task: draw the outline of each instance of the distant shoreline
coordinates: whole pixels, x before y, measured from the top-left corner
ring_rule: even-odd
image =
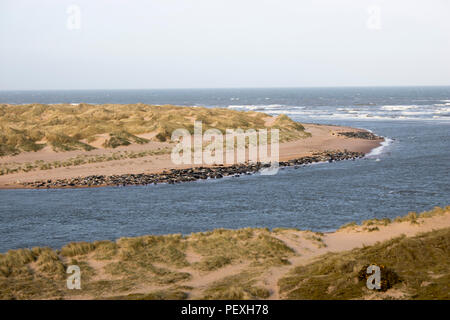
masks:
[[[20,189],[37,187],[36,181],[47,182],[39,187],[46,187],[48,183],[53,188],[98,187],[117,185],[130,185],[154,183],[154,180],[145,180],[149,183],[124,183],[120,181],[114,183],[70,184],[70,179],[81,180],[87,177],[100,176],[104,177],[134,175],[163,175],[171,170],[181,171],[199,167],[210,168],[214,166],[200,165],[173,165],[169,153],[144,156],[136,159],[128,158],[103,162],[59,167],[46,170],[36,170],[0,175],[0,189]],[[384,138],[375,136],[370,139],[365,139],[357,136],[372,133],[367,130],[341,126],[302,123],[306,132],[311,133],[312,137],[307,137],[292,141],[280,143],[280,166],[296,166],[316,162],[325,161],[342,160],[361,157],[380,147],[385,140]],[[96,156],[101,152],[106,152],[106,150],[55,152],[48,150],[42,150],[35,152],[27,152],[14,156],[0,157],[0,163],[30,163],[43,159],[48,162],[59,161],[69,158]],[[151,142],[146,144],[132,145],[124,147],[119,147],[110,152],[147,152],[164,148],[172,148],[173,144],[166,142],[159,143]],[[246,165],[234,165],[236,174],[258,171],[254,167],[250,168]],[[321,161],[317,156],[326,154],[327,152],[334,155],[329,158],[323,157]],[[65,180],[69,183],[61,182],[51,185],[57,180]],[[171,183],[170,179],[162,182]],[[231,166],[226,164],[224,168]]]

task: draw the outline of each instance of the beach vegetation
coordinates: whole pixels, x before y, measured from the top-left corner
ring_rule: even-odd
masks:
[[[202,121],[202,131],[215,128],[225,133],[227,129],[265,129],[276,128],[280,130],[280,142],[303,138],[311,135],[304,131],[304,127],[300,124],[283,115],[273,118],[267,114],[250,111],[237,111],[224,108],[182,107],[170,105],[161,105],[129,104],[124,105],[114,104],[93,105],[82,103],[78,105],[64,104],[47,105],[41,104],[13,105],[0,104],[0,156],[15,155],[24,152],[40,150],[46,146],[50,146],[55,151],[84,150],[88,151],[96,148],[93,144],[103,136],[107,136],[101,146],[105,148],[114,148],[128,145],[133,143],[142,144],[152,141],[169,141],[174,130],[183,128],[194,134],[194,121]],[[140,137],[151,134],[151,138]]]
[[[283,242],[273,237],[268,229],[261,229],[245,228],[237,230],[218,229],[208,232],[192,234],[189,239],[189,246],[197,253],[204,257],[202,260],[194,264],[193,267],[203,270],[211,271],[236,262],[249,261],[254,265],[281,265],[289,263],[286,259],[294,254],[294,251]]]
[[[78,256],[87,254],[95,249],[95,245],[93,243],[85,242],[73,242],[61,248],[60,252],[63,256],[70,257]]]
[[[398,217],[397,217],[393,220],[396,222],[409,222],[412,224],[417,224],[418,214],[415,212],[409,212],[406,216]]]
[[[245,271],[236,275],[228,276],[211,284],[208,288],[204,290],[202,299],[226,300],[261,299],[267,299],[270,295],[270,290],[256,284],[255,277],[259,274],[256,272]]]
[[[320,248],[325,248],[327,237],[325,233],[281,228],[271,231],[266,228],[246,228],[237,230],[221,229],[184,235],[179,234],[122,238],[115,241],[72,242],[58,250],[45,247],[10,250],[0,255],[0,299],[70,299],[80,297],[94,299],[181,299],[192,298],[215,299],[269,299],[273,293],[264,278],[272,268],[282,268],[287,272],[278,282],[280,298],[292,299],[450,299],[448,288],[450,281],[449,267],[450,247],[450,228],[436,230],[411,237],[401,236],[352,250],[326,253],[300,265],[293,262],[298,253],[280,238],[287,237],[306,237]],[[384,266],[399,278],[390,278],[392,287],[384,292],[369,290],[361,279],[361,269],[370,264]],[[66,272],[68,265],[77,265],[81,268],[82,291],[66,289]],[[449,214],[450,206],[415,215],[418,223],[423,219]],[[196,285],[191,280],[211,275],[212,281],[199,287],[191,288]],[[358,227],[382,228],[388,220],[378,219],[373,223]]]
[[[400,280],[394,287],[402,295],[395,298],[419,299],[450,299],[448,288],[450,277],[448,266],[450,254],[450,228],[425,233],[411,238],[402,236],[370,246],[339,253],[328,253],[316,259],[312,263],[302,266],[295,267],[288,275],[279,281],[280,291],[286,299],[363,299],[370,296],[386,299],[394,298],[389,292],[383,293],[367,289],[365,281],[358,281],[358,275],[363,266],[373,264],[386,266],[395,271]]]
[[[323,239],[324,233],[320,232],[314,232],[312,231],[308,230],[304,232],[304,236],[303,236],[305,239],[310,241],[314,243],[318,248],[322,248],[327,247]]]
[[[180,290],[159,290],[154,292],[146,293],[138,293],[125,295],[121,296],[116,296],[110,297],[107,299],[114,300],[182,300],[186,299],[189,295],[185,292]]]
[[[168,154],[171,152],[171,148],[167,147],[160,147],[156,149],[137,151],[131,151],[125,150],[95,155],[79,155],[62,160],[49,161],[39,160],[32,162],[26,162],[22,163],[14,162],[10,162],[0,163],[0,175],[10,174],[20,172],[27,172],[35,170],[49,170],[57,168],[78,166],[86,164],[128,159],[134,159],[157,155]]]
[[[435,207],[431,210],[422,212],[423,213],[410,212],[406,215],[397,217],[392,220],[388,218],[376,218],[362,221],[360,225],[353,221],[342,226],[338,230],[352,229],[357,229],[361,227],[361,230],[366,231],[378,231],[379,227],[386,226],[394,222],[396,223],[407,222],[414,224],[420,224],[425,218],[429,218],[437,216],[441,216],[450,211],[450,206],[442,207]]]

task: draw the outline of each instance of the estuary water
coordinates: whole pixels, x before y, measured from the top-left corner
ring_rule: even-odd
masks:
[[[152,234],[188,233],[221,228],[265,227],[293,227],[318,231],[331,231],[350,221],[360,222],[372,218],[392,218],[413,211],[419,212],[438,206],[450,205],[450,87],[400,87],[396,88],[290,88],[268,89],[222,89],[55,91],[18,91],[0,92],[0,103],[93,103],[129,103],[170,104],[228,108],[238,110],[254,110],[274,115],[286,114],[297,121],[351,126],[368,129],[387,138],[386,144],[361,160],[315,164],[297,169],[287,168],[272,176],[254,175],[170,185],[111,187],[87,189],[19,190],[0,190],[0,252],[23,247],[46,246],[57,248],[71,241],[91,241]]]

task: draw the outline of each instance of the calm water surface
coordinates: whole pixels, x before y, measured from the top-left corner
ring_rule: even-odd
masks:
[[[297,121],[346,125],[370,129],[375,133],[392,139],[391,143],[376,154],[360,160],[318,164],[297,169],[289,168],[282,170],[275,176],[256,175],[171,185],[115,187],[67,190],[0,190],[0,253],[9,249],[37,246],[60,247],[70,241],[90,241],[148,234],[188,233],[220,228],[263,227],[293,227],[323,231],[333,230],[348,222],[403,215],[410,211],[421,211],[450,204],[450,87],[430,87],[424,88],[267,89],[84,91],[0,92],[0,101],[10,103],[78,103],[83,101],[90,103],[165,103],[262,111],[271,114],[285,113]]]

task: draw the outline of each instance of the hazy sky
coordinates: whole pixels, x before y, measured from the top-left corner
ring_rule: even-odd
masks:
[[[138,0],[42,1],[0,0],[0,90],[41,89],[93,89],[251,87],[406,85],[450,85],[450,1],[446,0],[366,0],[343,1],[329,0]]]

